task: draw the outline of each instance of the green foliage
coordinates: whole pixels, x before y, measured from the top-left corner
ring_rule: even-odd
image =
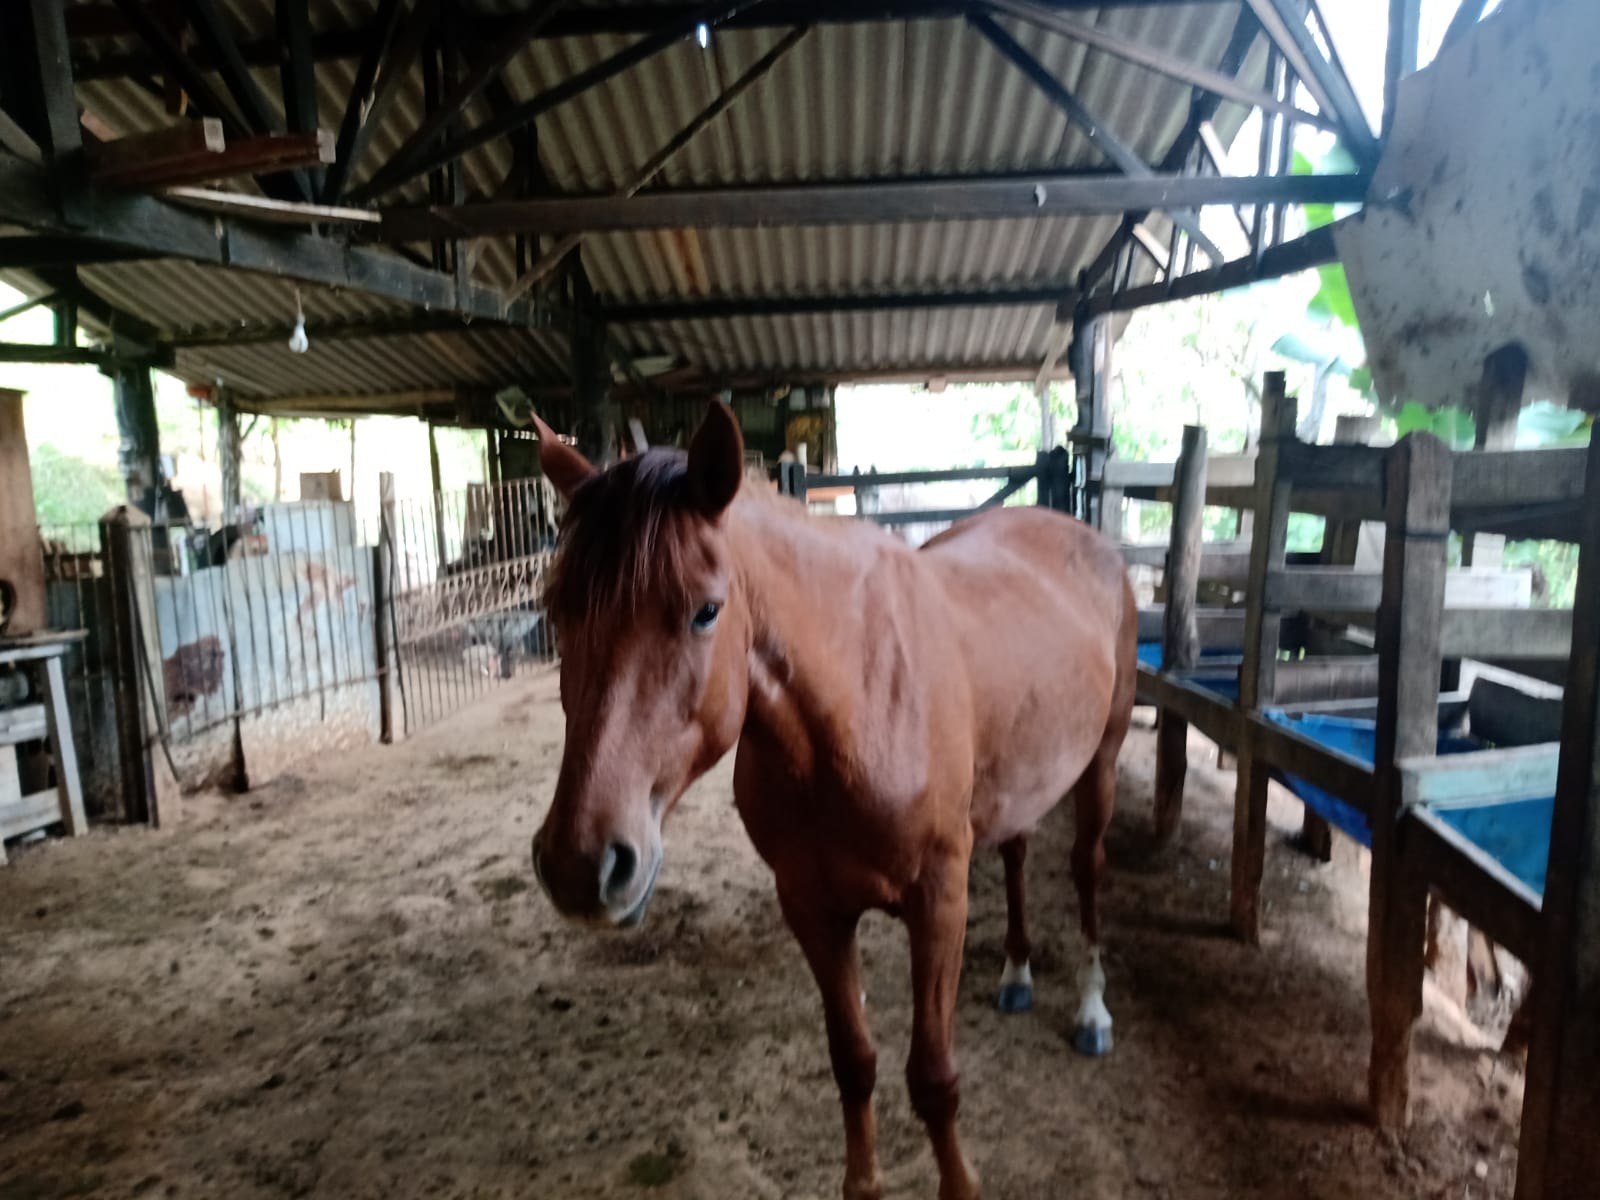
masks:
[[[974,465],[986,465],[984,451],[1013,452],[1036,449],[1039,443],[1040,423],[1039,404],[1030,386],[1010,385],[1001,387],[968,389],[978,401],[972,413],[971,426],[975,452]],[[1049,388],[1048,397],[1058,430],[1064,432],[1071,422],[1071,412],[1063,389],[1056,384]]]
[[[125,494],[120,474],[115,468],[89,462],[60,450],[52,444],[46,443],[33,448],[31,459],[33,487],[37,521],[43,526],[95,522],[110,509],[124,502]]]

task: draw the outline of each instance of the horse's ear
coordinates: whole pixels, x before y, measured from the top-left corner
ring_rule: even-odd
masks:
[[[688,479],[695,505],[706,515],[715,519],[731,504],[742,483],[744,450],[740,430],[730,407],[714,399],[709,405],[705,417],[691,440],[688,455]]]
[[[541,467],[545,475],[563,498],[569,500],[578,487],[594,474],[594,468],[582,454],[561,440],[549,426],[535,414],[531,417],[538,436],[538,446]]]

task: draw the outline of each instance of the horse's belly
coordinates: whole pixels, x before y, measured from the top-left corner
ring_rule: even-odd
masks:
[[[1098,737],[1083,736],[1060,744],[1048,755],[1016,756],[981,771],[975,782],[972,811],[975,840],[980,845],[993,846],[1020,835],[1031,834],[1048,812],[1056,806],[1081,777],[1098,746]]]

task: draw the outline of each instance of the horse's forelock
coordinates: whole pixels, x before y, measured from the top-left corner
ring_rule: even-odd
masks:
[[[546,585],[545,604],[557,626],[574,627],[605,611],[632,611],[643,597],[666,594],[676,600],[687,599],[691,544],[686,534],[692,511],[688,496],[686,457],[683,451],[655,448],[593,476],[573,494],[565,515]]]

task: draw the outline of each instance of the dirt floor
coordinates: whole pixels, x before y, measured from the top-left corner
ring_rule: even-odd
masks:
[[[661,888],[643,929],[607,937],[562,924],[531,885],[528,849],[558,766],[563,726],[552,671],[544,667],[406,744],[317,760],[249,796],[194,798],[176,829],[113,831],[21,849],[0,873],[0,1197],[369,1197],[836,1197],[843,1145],[817,1000],[732,806],[727,763],[696,787],[669,826]],[[1038,1004],[1030,1015],[1000,1016],[991,1005],[1002,964],[1003,897],[998,856],[977,863],[958,1035],[965,1143],[991,1198],[1510,1197],[1522,1083],[1518,1067],[1475,1045],[1458,1014],[1433,1001],[1418,1041],[1416,1122],[1403,1139],[1387,1139],[1365,1125],[1364,888],[1358,854],[1342,843],[1332,867],[1314,867],[1282,845],[1300,810],[1275,799],[1265,947],[1253,951],[1224,937],[1232,783],[1197,742],[1181,849],[1153,861],[1146,852],[1153,735],[1137,728],[1123,756],[1120,814],[1112,833],[1108,968],[1118,1047],[1108,1060],[1084,1061],[1067,1047],[1077,946],[1062,812],[1052,816],[1030,854]],[[891,1197],[933,1197],[936,1175],[900,1075],[909,1030],[908,969],[899,927],[876,916],[864,928],[870,1011],[881,1051],[878,1105],[886,1182]]]

